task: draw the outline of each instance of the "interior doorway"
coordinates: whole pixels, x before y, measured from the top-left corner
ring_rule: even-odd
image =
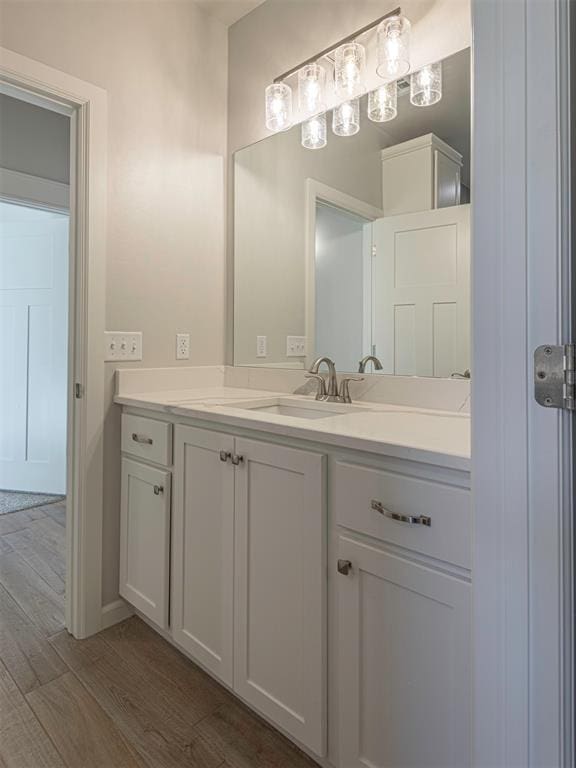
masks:
[[[0,622],[9,620],[17,612],[32,633],[51,634],[66,627],[66,518],[69,369],[69,341],[70,223],[69,206],[70,164],[70,118],[2,93],[0,97],[0,371],[0,597]]]

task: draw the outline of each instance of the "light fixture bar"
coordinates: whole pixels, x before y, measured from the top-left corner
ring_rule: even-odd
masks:
[[[386,19],[393,16],[400,15],[402,12],[400,6],[351,34],[338,41],[322,51],[288,70],[281,75],[275,78],[273,82],[278,83],[283,81],[300,70],[305,66],[313,63],[333,52],[339,47],[344,44],[354,41],[358,38],[372,29]]]

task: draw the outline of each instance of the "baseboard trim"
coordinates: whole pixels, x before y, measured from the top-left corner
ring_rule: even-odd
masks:
[[[128,618],[134,614],[134,609],[126,602],[120,598],[107,604],[102,607],[102,613],[101,626],[102,630],[106,629]]]

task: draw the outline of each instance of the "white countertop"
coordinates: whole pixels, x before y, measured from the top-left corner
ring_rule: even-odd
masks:
[[[344,405],[317,403],[313,398],[283,393],[221,386],[155,392],[133,393],[115,396],[115,403],[172,415],[200,419],[231,427],[239,427],[322,443],[348,449],[359,450],[466,471],[470,470],[470,417],[466,414],[365,402],[354,402],[352,409]],[[312,420],[246,409],[241,406],[274,404],[279,401],[305,406],[330,409],[334,414]]]

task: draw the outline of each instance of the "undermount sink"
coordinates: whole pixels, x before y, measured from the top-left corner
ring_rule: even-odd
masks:
[[[321,401],[295,401],[285,398],[270,398],[270,399],[221,404],[225,407],[250,411],[256,414],[268,414],[292,417],[300,419],[315,420],[358,412],[366,412],[366,407],[357,407],[348,404],[328,403]]]

